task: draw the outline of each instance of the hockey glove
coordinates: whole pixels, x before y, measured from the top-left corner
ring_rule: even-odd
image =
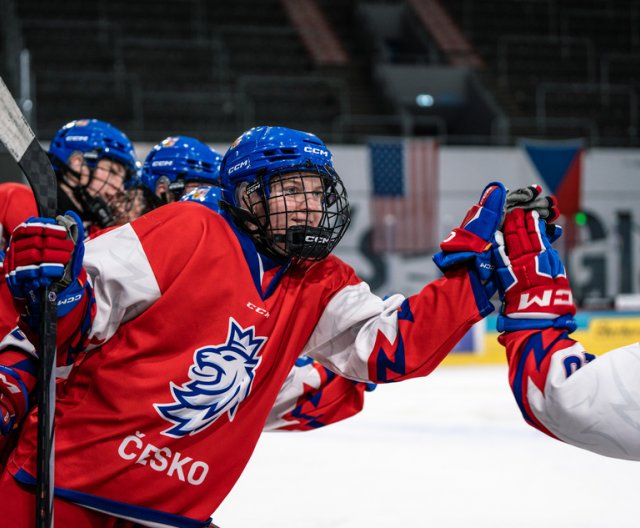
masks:
[[[557,206],[557,199],[553,196],[541,196],[542,188],[538,185],[534,184],[526,187],[507,192],[505,207],[505,213],[508,213],[515,208],[521,208],[525,210],[534,210],[538,212],[540,218],[551,224],[559,215],[559,210]]]
[[[17,308],[23,319],[31,329],[37,330],[41,311],[42,295],[44,288],[51,285],[57,296],[57,316],[64,316],[82,299],[86,275],[82,267],[82,261],[84,254],[84,228],[81,220],[74,212],[68,211],[65,216],[59,216],[55,219],[31,217],[15,229],[10,240],[4,265],[5,277]]]
[[[573,331],[576,327],[574,317],[576,310],[564,266],[555,250],[551,247],[551,239],[556,240],[561,232],[556,226],[547,224],[539,218],[538,212],[516,208],[505,216],[504,233],[500,232],[496,233],[497,246],[494,251],[497,273],[498,291],[503,302],[497,325],[499,332],[530,329],[561,328]]]
[[[464,263],[471,263],[476,269],[482,282],[486,283],[492,276],[494,267],[491,261],[491,254],[490,249],[494,240],[494,236],[501,222],[505,205],[506,191],[504,185],[498,182],[493,182],[486,186],[478,203],[470,208],[460,226],[454,229],[450,234],[440,245],[441,251],[434,255],[433,260],[443,273]],[[490,296],[496,290],[487,292]]]

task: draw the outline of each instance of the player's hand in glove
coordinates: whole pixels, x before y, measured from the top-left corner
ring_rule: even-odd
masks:
[[[557,199],[553,196],[542,196],[542,189],[539,185],[536,184],[526,187],[514,190],[508,190],[505,203],[505,213],[509,213],[515,208],[521,208],[528,211],[533,210],[537,211],[540,218],[544,220],[549,224],[558,218],[559,214],[559,210],[557,206]]]
[[[491,254],[490,250],[495,239],[494,236],[502,221],[503,214],[507,192],[503,184],[496,181],[486,186],[480,198],[479,202],[470,208],[460,226],[454,229],[450,234],[440,245],[441,251],[435,254],[433,259],[437,266],[444,272],[462,264],[471,264],[475,267],[482,282],[487,283],[493,275],[494,267],[491,261]],[[487,292],[490,297],[495,291],[491,286]]]
[[[50,285],[57,296],[57,315],[62,316],[69,312],[82,297],[86,275],[82,267],[82,261],[84,253],[84,230],[82,222],[76,214],[70,211],[63,216],[59,216],[55,219],[31,217],[16,228],[11,236],[4,264],[5,277],[19,313],[31,329],[37,330],[44,288]]]
[[[494,250],[499,293],[503,302],[498,321],[498,331],[512,331],[528,329],[562,328],[572,331],[576,328],[574,317],[576,310],[564,266],[558,254],[550,244],[561,235],[561,231],[559,227],[541,220],[537,211],[515,208],[505,216],[503,232],[496,232],[497,246]]]

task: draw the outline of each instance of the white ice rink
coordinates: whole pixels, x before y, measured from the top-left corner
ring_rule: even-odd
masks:
[[[508,387],[505,367],[443,367],[427,378],[380,387],[366,397],[365,409],[354,418],[317,431],[301,433],[270,433],[263,436],[243,476],[213,519],[221,528],[441,528],[623,528],[640,527],[640,463],[605,458],[552,440],[523,423]]]

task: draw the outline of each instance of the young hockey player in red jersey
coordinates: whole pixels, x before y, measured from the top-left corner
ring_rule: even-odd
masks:
[[[121,195],[125,188],[125,183],[131,181],[135,174],[136,159],[132,143],[125,134],[108,123],[95,119],[84,119],[69,122],[57,132],[49,147],[49,155],[58,180],[58,201],[60,214],[72,209],[83,220],[86,233],[96,233],[101,229],[114,224],[112,205],[116,196]],[[22,222],[28,218],[37,215],[37,209],[31,189],[26,185],[18,183],[2,183],[0,187],[0,251],[4,252],[10,233]],[[17,315],[6,289],[3,276],[0,280],[0,335],[4,335],[16,325]]]
[[[509,366],[509,379],[515,398],[526,421],[546,434],[565,442],[602,455],[640,461],[640,344],[634,343],[596,357],[568,335],[576,328],[574,317],[576,310],[564,266],[550,242],[560,234],[559,228],[541,221],[535,211],[514,210],[505,217],[504,235],[498,234],[499,245],[497,253],[498,275],[503,305],[498,327],[503,333],[499,340],[506,348]]]
[[[335,374],[307,356],[301,356],[296,362],[279,393],[273,408],[265,424],[265,431],[283,430],[300,431],[311,430],[331,424],[357,414],[364,406],[364,391],[372,391],[376,385],[353,381]],[[167,138],[154,147],[144,162],[141,181],[146,185],[158,190],[158,200],[150,200],[148,191],[142,201],[144,210],[153,204],[154,208],[167,201],[161,199],[164,193],[171,191],[169,202],[173,202],[176,196],[181,196],[180,200],[201,203],[220,213],[220,166],[221,156],[204,144],[192,138],[181,136]],[[132,193],[142,190],[137,186],[129,189],[118,198],[118,206],[112,207],[116,223],[121,224],[131,221],[141,216],[140,208],[132,207]],[[24,378],[35,370],[35,362],[24,361],[23,354],[19,353],[14,356],[22,368]],[[17,315],[12,303],[7,303],[7,310],[12,316],[3,335],[15,326]],[[33,202],[33,195],[27,186],[19,184],[6,184],[25,191],[21,195]],[[4,299],[11,299],[3,276],[2,285],[7,291]],[[8,456],[11,444],[7,444],[3,458]],[[0,435],[0,444],[10,438]],[[9,357],[10,352],[5,352],[5,358]],[[17,437],[18,430],[12,434]],[[19,222],[10,227],[15,228]],[[200,186],[193,190],[194,185]]]
[[[133,180],[136,170],[136,159],[132,143],[123,133],[108,123],[94,119],[83,119],[70,122],[57,132],[49,147],[49,155],[58,180],[58,199],[61,212],[72,210],[82,218],[86,227],[92,230],[107,227],[114,224],[113,213],[109,206],[117,196],[124,191],[126,183]],[[11,233],[20,223],[31,216],[37,215],[37,208],[31,189],[25,184],[10,182],[0,184],[0,250],[4,251]]]
[[[94,119],[83,119],[70,122],[58,131],[50,144],[49,153],[58,181],[58,200],[60,213],[69,210],[75,211],[85,223],[86,232],[96,233],[100,229],[114,223],[112,207],[115,197],[124,192],[125,182],[130,181],[134,175],[136,161],[133,146],[125,134],[108,123]],[[37,210],[32,191],[28,186],[18,183],[2,183],[0,187],[0,250],[4,252],[10,233],[22,222],[28,218],[37,216]],[[5,335],[16,326],[18,316],[2,273],[0,280],[0,335]],[[15,357],[17,367],[25,378],[31,378],[35,372],[30,362],[23,361],[20,353]],[[10,447],[0,435],[0,468]],[[2,361],[12,364],[6,354]]]
[[[279,392],[273,407],[265,423],[263,431],[308,431],[329,425],[353,416],[361,411],[364,405],[364,393],[375,390],[375,384],[353,381],[336,374],[308,356],[302,355],[296,361]],[[201,186],[184,195],[180,200],[202,204],[216,212],[220,212],[220,204],[221,188],[214,186]]]
[[[83,349],[67,381],[60,385],[56,406],[56,522],[64,526],[86,526],[87,508],[92,510],[91,526],[113,526],[115,518],[132,519],[146,526],[208,526],[210,512],[220,504],[243,470],[287,376],[302,353],[341,375],[357,381],[379,383],[429,375],[470,327],[492,310],[487,256],[504,207],[506,190],[499,184],[490,185],[462,223],[442,245],[444,252],[437,261],[446,274],[412,297],[392,296],[384,300],[374,295],[349,266],[330,254],[350,224],[347,196],[324,143],[311,134],[278,127],[258,127],[243,134],[224,156],[221,172],[227,219],[197,204],[169,204],[85,244],[77,218],[35,219],[18,228],[12,237],[5,268],[14,297],[22,309],[22,326],[35,341],[42,285],[54,281],[58,290],[58,344],[61,360]],[[35,415],[31,412],[0,482],[4,519],[11,525],[25,525],[34,521]],[[22,337],[10,334],[2,344],[34,351]],[[20,390],[4,397],[15,408],[22,407]]]
[[[49,147],[49,155],[58,180],[58,198],[60,211],[74,211],[83,221],[89,236],[95,231],[115,225],[111,204],[137,176],[136,156],[133,145],[125,134],[108,123],[95,119],[83,119],[70,122],[56,133]]]
[[[361,410],[364,403],[364,392],[373,390],[374,385],[352,381],[336,374],[307,356],[301,356],[296,362],[279,393],[264,429],[269,431],[280,430],[304,431],[318,428],[352,416]],[[186,136],[169,136],[152,148],[143,163],[141,181],[146,198],[152,209],[177,200],[200,203],[220,214],[220,165],[222,156],[205,144],[194,138]],[[127,208],[132,214],[136,210]],[[129,193],[141,190],[131,189]]]

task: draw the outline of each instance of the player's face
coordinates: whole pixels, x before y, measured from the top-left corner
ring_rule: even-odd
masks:
[[[110,204],[113,211],[114,218],[116,225],[121,225],[133,221],[141,216],[149,210],[149,205],[142,189],[135,189],[128,190],[118,195]]]
[[[66,172],[66,179],[76,185],[87,185],[90,178],[90,170],[85,161],[82,153],[74,153],[69,159],[67,164],[71,168],[73,172]]]
[[[285,174],[271,179],[270,186],[270,196],[268,200],[269,218],[269,224],[272,234],[284,234],[288,227],[297,226],[319,227],[323,214],[323,203],[324,189],[322,179],[316,173],[295,173]]]
[[[91,196],[99,195],[108,202],[124,191],[124,182],[126,178],[126,169],[122,164],[105,158],[99,160],[94,171],[93,176],[90,181],[87,190]]]

